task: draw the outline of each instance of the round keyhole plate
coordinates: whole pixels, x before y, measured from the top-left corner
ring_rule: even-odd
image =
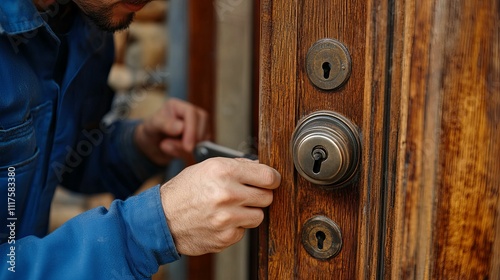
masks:
[[[326,38],[318,41],[309,49],[306,58],[306,71],[311,82],[317,87],[323,90],[334,90],[342,86],[349,78],[351,73],[352,61],[348,49],[342,43],[334,39]]]
[[[310,255],[318,259],[326,260],[339,254],[342,248],[342,236],[340,228],[337,224],[330,219],[324,216],[316,216],[306,221],[303,227],[301,237],[303,246]],[[321,241],[317,240],[319,236],[322,240]],[[318,242],[322,242],[321,247]]]

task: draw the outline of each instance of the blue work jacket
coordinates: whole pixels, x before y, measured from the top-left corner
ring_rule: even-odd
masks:
[[[139,195],[128,198],[146,178],[158,169],[139,152],[132,141],[132,135],[137,122],[121,120],[104,126],[100,120],[110,107],[111,95],[106,87],[107,75],[113,60],[112,34],[98,30],[82,13],[78,12],[67,34],[57,36],[45,21],[57,12],[57,5],[45,13],[39,13],[31,0],[0,0],[0,279],[146,279],[156,272],[159,265],[179,259],[163,213],[158,186]],[[86,193],[111,192],[118,198],[109,209],[99,208],[88,211],[70,220],[52,233],[47,234],[50,205],[57,184],[73,190]],[[68,45],[65,52],[60,51],[62,40]],[[65,67],[58,69],[62,62]]]

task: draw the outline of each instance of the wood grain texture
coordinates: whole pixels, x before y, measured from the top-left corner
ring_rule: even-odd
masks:
[[[403,46],[394,50],[403,54],[402,60],[396,60],[395,69],[402,69],[401,83],[392,83],[392,91],[401,94],[401,103],[397,104],[400,114],[398,165],[394,189],[387,192],[393,193],[394,205],[388,212],[387,218],[388,232],[385,250],[386,258],[393,261],[385,268],[384,279],[498,279],[499,234],[500,226],[498,222],[500,181],[500,148],[498,144],[500,115],[499,58],[499,10],[498,1],[443,1],[425,0],[420,2],[405,1],[401,10],[404,14]]]
[[[261,1],[261,62],[260,103],[261,107],[259,141],[259,157],[262,162],[276,168],[282,175],[282,185],[275,193],[274,201],[269,209],[268,220],[262,227],[261,254],[261,261],[259,279],[294,279],[296,264],[296,246],[298,239],[296,220],[297,215],[296,200],[296,187],[294,183],[294,166],[288,149],[290,136],[293,132],[295,122],[297,55],[297,1]]]
[[[500,201],[500,146],[498,140],[500,136],[500,78],[498,51],[500,45],[498,41],[499,25],[499,2],[494,0],[473,2],[463,1],[448,2],[444,8],[451,12],[439,24],[448,23],[443,34],[447,41],[443,50],[443,64],[446,74],[442,79],[443,104],[442,109],[441,134],[439,146],[440,155],[439,166],[439,185],[434,246],[436,250],[436,261],[431,268],[431,276],[443,279],[453,277],[463,277],[485,278],[490,273],[492,256],[498,248],[494,248],[495,226],[500,232],[500,225],[495,225],[497,212]]]

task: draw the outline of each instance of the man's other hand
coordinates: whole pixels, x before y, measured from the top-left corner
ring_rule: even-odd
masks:
[[[186,102],[170,97],[156,113],[137,126],[134,136],[135,143],[142,152],[152,161],[158,165],[167,165],[172,158],[177,158],[192,159],[193,149],[198,142],[208,139],[208,117],[206,112],[200,108]]]

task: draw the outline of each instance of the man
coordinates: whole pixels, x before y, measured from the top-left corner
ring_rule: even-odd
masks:
[[[143,180],[163,168],[172,158],[191,153],[196,142],[206,138],[206,114],[198,108],[175,99],[167,101],[161,110],[145,122],[118,121],[108,126],[99,122],[109,107],[110,97],[106,90],[107,75],[113,59],[112,31],[128,27],[135,13],[150,0],[73,0],[1,0],[0,5],[0,222],[0,279],[146,279],[157,271],[159,265],[178,260],[179,254],[196,255],[220,251],[241,239],[245,229],[258,226],[263,218],[262,208],[271,204],[273,189],[279,186],[280,176],[274,169],[256,162],[240,159],[211,159],[186,169],[168,183],[127,199]],[[47,236],[48,215],[54,188],[59,184],[73,190],[88,193],[111,191],[118,198],[109,209],[99,208],[81,214]]]

